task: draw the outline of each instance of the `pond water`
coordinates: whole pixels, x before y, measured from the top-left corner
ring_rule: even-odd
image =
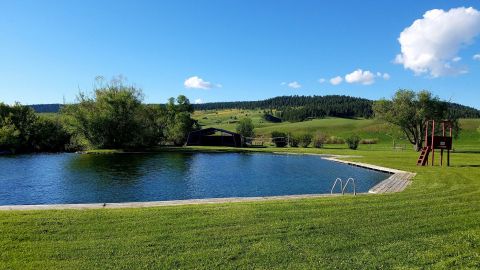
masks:
[[[346,178],[354,177],[357,183],[357,192],[365,192],[379,182],[387,178],[389,174],[351,166],[322,159],[318,156],[298,155],[291,155],[227,153],[166,153],[144,154],[88,155],[65,154],[46,154],[7,156],[0,156],[0,205],[48,204],[67,203],[100,203],[150,201],[232,197],[245,197],[328,193],[336,177]]]

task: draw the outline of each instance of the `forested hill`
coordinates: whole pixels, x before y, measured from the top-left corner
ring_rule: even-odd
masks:
[[[355,97],[335,95],[329,95],[325,96],[281,96],[259,101],[218,102],[207,103],[194,105],[195,110],[211,110],[234,109],[253,109],[272,110],[277,111],[277,115],[285,120],[287,119],[300,121],[310,117],[322,117],[326,116],[349,117],[363,117],[368,118],[373,116],[372,107],[373,101],[367,99]],[[480,118],[480,110],[455,103],[448,103],[451,110],[454,114],[461,118]],[[58,112],[62,106],[61,104],[41,104],[37,105],[30,105],[36,112],[49,113],[54,113]]]
[[[59,104],[36,104],[34,105],[30,105],[28,106],[32,108],[38,113],[58,113],[63,105]]]
[[[283,96],[257,101],[221,102],[214,102],[194,105],[195,110],[210,110],[233,109],[252,109],[275,110],[280,112],[281,117],[293,120],[302,120],[309,117],[338,116],[339,117],[364,117],[368,118],[373,116],[372,106],[374,101],[366,99],[355,97],[335,95],[329,95],[325,96]],[[480,110],[455,103],[448,103],[452,113],[461,118],[480,118]]]

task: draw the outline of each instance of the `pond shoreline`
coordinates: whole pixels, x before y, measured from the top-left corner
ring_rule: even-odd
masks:
[[[306,194],[290,195],[268,196],[242,197],[209,198],[201,199],[170,200],[162,201],[129,202],[111,203],[92,203],[70,204],[55,204],[33,205],[6,205],[0,206],[0,211],[9,210],[48,210],[75,209],[79,210],[86,209],[121,208],[136,208],[149,207],[172,206],[182,205],[205,204],[248,202],[275,200],[283,200],[328,197],[340,196],[341,194],[335,194],[324,193],[320,194]],[[357,193],[357,195],[377,194],[397,192],[403,191],[411,182],[411,180],[416,174],[404,171],[363,163],[346,161],[339,158],[345,158],[360,157],[360,156],[305,153],[273,152],[269,154],[296,155],[309,155],[318,156],[324,159],[349,165],[392,174],[391,176],[372,187],[368,192]],[[228,151],[214,150],[201,152],[233,152],[229,148]],[[192,148],[193,151],[184,151],[190,149],[184,149],[180,152],[200,152]],[[248,152],[255,153],[256,151],[243,150],[237,152]],[[136,154],[132,152],[123,152],[120,154]],[[151,154],[157,152],[147,152]],[[108,153],[112,155],[118,153]]]

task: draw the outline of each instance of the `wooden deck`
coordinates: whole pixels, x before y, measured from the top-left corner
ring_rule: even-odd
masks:
[[[355,166],[362,167],[378,171],[390,173],[392,174],[390,177],[379,183],[370,189],[369,193],[377,194],[386,193],[401,192],[411,183],[411,179],[417,174],[414,173],[373,165],[365,163],[347,161],[338,159],[338,156],[324,158],[329,160],[347,164]]]

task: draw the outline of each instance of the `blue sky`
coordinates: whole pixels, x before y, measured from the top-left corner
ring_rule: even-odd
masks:
[[[62,102],[63,97],[69,102],[73,102],[79,90],[91,91],[95,76],[101,75],[107,78],[121,74],[144,91],[146,102],[165,103],[168,97],[184,94],[193,101],[209,102],[214,101],[255,100],[282,95],[313,95],[342,94],[373,99],[391,96],[398,88],[427,89],[445,99],[480,108],[480,54],[480,29],[478,12],[480,5],[478,1],[332,1],[225,1],[85,1],[12,1],[0,0],[0,101],[8,103],[19,101],[25,104]],[[444,13],[432,12],[427,20],[424,16],[426,11],[443,8]],[[341,76],[342,83],[333,86],[330,80]],[[403,45],[397,38],[408,27]],[[410,27],[417,19],[424,19],[414,27]],[[462,7],[474,9],[455,9]]]

